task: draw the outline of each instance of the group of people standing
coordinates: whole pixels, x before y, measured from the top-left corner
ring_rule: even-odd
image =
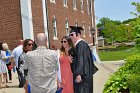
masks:
[[[47,48],[47,36],[43,33],[38,33],[36,37],[35,42],[31,39],[27,39],[23,41],[21,39],[19,46],[13,50],[11,56],[10,55],[11,63],[14,67],[15,65],[18,74],[19,80],[19,87],[24,87],[26,93],[29,93],[28,84],[30,87],[31,93],[57,93],[58,89],[61,89],[61,93],[93,93],[93,75],[95,71],[94,70],[95,65],[94,65],[91,51],[89,45],[82,39],[81,38],[81,30],[84,30],[80,27],[72,26],[70,26],[71,30],[69,36],[64,36],[61,40],[61,44],[62,44],[61,48],[56,50],[52,50]]]
[[[24,58],[24,54],[28,52],[28,51],[32,51],[33,49],[32,45],[30,45],[29,47],[28,42],[34,42],[30,39],[25,39],[27,40],[22,41],[24,40],[19,40],[19,46],[15,48],[12,52],[10,51],[7,43],[0,43],[0,88],[4,88],[8,87],[6,83],[12,83],[12,69],[14,72],[17,71],[19,80],[19,86],[21,89],[24,85],[25,79],[24,81],[23,75],[22,64],[25,63],[21,61],[23,61],[22,59]],[[7,75],[8,72],[8,77]],[[4,82],[1,81],[3,80]]]

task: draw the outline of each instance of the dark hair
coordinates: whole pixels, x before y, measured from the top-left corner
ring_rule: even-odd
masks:
[[[26,46],[28,45],[29,41],[33,41],[32,42],[34,41],[30,39],[25,39],[23,43],[23,52],[27,53]]]
[[[0,50],[3,50],[2,43],[0,43]]]
[[[34,41],[33,44],[33,48],[31,49],[36,50],[37,46],[37,45]]]
[[[60,40],[66,39],[66,40],[71,48],[75,47],[74,46],[72,41],[70,37],[69,36],[65,36]],[[65,49],[62,45],[60,49],[62,51],[60,52],[65,52]]]

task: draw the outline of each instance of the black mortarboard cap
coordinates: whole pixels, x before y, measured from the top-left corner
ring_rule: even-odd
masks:
[[[81,34],[81,30],[83,30],[83,28],[81,27],[73,26],[69,26],[71,29],[70,33],[74,32],[79,33]]]

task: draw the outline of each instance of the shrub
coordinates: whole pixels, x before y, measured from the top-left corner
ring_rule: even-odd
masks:
[[[135,54],[137,55],[134,55],[130,57],[126,58],[126,64],[119,69],[113,74],[110,77],[107,81],[104,88],[103,93],[120,93],[121,90],[126,89],[130,90],[131,92],[132,93],[140,93],[140,54]],[[121,93],[123,93],[122,91]],[[127,93],[129,93],[128,91]]]

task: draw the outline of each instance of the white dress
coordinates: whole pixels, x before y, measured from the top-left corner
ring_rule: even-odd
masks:
[[[2,60],[5,58],[6,58],[6,52],[1,50],[0,51],[1,51],[0,54],[0,74],[8,72],[7,71],[6,61]]]

